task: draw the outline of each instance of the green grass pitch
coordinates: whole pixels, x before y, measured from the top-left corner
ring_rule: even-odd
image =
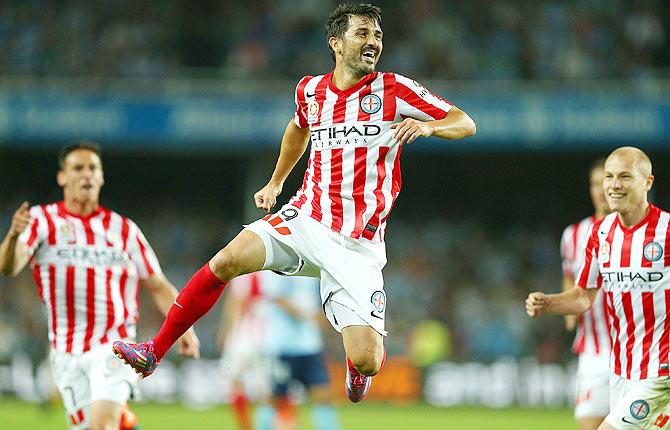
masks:
[[[575,428],[571,410],[565,409],[552,410],[508,409],[495,410],[483,408],[436,408],[421,404],[408,406],[368,403],[341,405],[337,407],[343,430],[396,430],[433,430],[453,429],[464,430],[508,429],[561,430]],[[205,430],[236,429],[233,419],[228,407],[221,407],[200,411],[173,404],[168,405],[143,403],[130,406],[139,416],[140,430],[175,430],[194,429]],[[62,408],[59,404],[47,408],[3,398],[0,402],[0,429],[20,429],[43,430],[66,429]],[[308,408],[301,408],[300,430],[312,429]]]

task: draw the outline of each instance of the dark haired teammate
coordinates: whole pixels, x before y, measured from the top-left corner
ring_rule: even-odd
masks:
[[[291,275],[320,277],[323,308],[329,321],[342,335],[347,361],[346,393],[350,400],[357,402],[367,394],[373,376],[381,369],[385,358],[383,342],[386,302],[381,271],[386,262],[384,238],[387,218],[401,187],[400,156],[403,146],[421,137],[435,136],[445,139],[458,139],[475,134],[475,124],[468,115],[415,81],[395,73],[374,71],[383,47],[380,8],[366,4],[343,4],[331,13],[326,26],[327,40],[336,68],[326,75],[302,77],[295,90],[296,111],[285,131],[277,164],[268,184],[254,195],[256,206],[268,212],[273,207],[287,177],[311,141],[310,158],[302,186],[286,205],[277,212],[249,225],[195,274],[180,294],[155,338],[143,344],[114,343],[115,352],[142,375],[149,375],[176,340],[214,305],[228,281],[241,274],[268,269]]]
[[[178,293],[163,274],[153,250],[136,224],[129,219],[99,205],[99,192],[105,183],[99,145],[89,142],[79,142],[63,148],[59,155],[58,185],[63,189],[63,201],[30,207],[26,201],[15,211],[8,233],[0,245],[0,273],[14,277],[29,263],[40,297],[47,311],[50,367],[68,415],[69,429],[119,429],[124,415],[130,414],[125,405],[135,389],[138,377],[130,370],[120,365],[108,346],[115,339],[134,339],[138,314],[137,292],[140,285],[148,289],[157,307],[165,314]],[[181,337],[180,352],[194,356],[199,356],[199,343],[193,331],[189,330]]]

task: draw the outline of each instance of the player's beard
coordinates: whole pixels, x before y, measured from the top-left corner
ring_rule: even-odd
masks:
[[[362,49],[355,52],[352,49],[350,52],[344,59],[344,66],[355,78],[360,79],[367,75],[375,70],[376,61],[374,64],[369,64],[365,62],[362,52]],[[346,44],[345,46],[345,52],[347,51]]]

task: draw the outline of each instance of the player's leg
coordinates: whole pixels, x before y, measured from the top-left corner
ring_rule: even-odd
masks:
[[[244,389],[243,384],[238,381],[233,381],[232,386],[232,403],[234,415],[240,430],[252,430],[251,417],[249,409],[249,401]]]
[[[380,371],[384,357],[383,336],[371,327],[366,325],[354,325],[342,328],[342,335],[345,352],[352,366],[360,373],[367,376],[372,376]]]
[[[97,400],[92,403],[89,408],[90,417],[89,418],[89,430],[118,430],[120,427],[123,408],[122,404],[113,401],[105,400]]]
[[[51,351],[49,358],[52,376],[62,400],[66,412],[67,428],[74,430],[87,429],[90,415],[89,407],[91,400],[90,386],[88,378],[80,368],[79,365],[80,356]]]
[[[594,354],[585,352],[579,355],[578,367],[576,377],[576,398],[574,415],[576,419],[578,430],[596,430],[603,421],[609,412],[609,359],[608,354]]]
[[[297,378],[307,388],[311,405],[311,411],[312,427],[316,430],[338,430],[341,428],[335,408],[333,406],[333,394],[326,364],[322,354],[300,356],[301,361],[300,372]]]
[[[114,352],[145,378],[154,371],[157,364],[172,346],[193,324],[210,310],[219,298],[228,281],[239,275],[261,270],[265,261],[265,244],[257,234],[245,229],[241,232],[225,247],[221,250],[192,277],[172,305],[164,322],[156,337],[147,343],[131,344],[118,341],[114,342]]]

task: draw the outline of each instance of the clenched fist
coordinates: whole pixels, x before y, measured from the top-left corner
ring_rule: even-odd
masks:
[[[548,304],[548,300],[547,295],[541,292],[534,292],[529,294],[525,304],[526,311],[529,316],[535,318],[545,314]]]
[[[9,236],[13,239],[17,238],[19,235],[25,231],[30,222],[29,206],[28,202],[24,201],[21,205],[15,212],[13,216],[12,221],[9,232]]]

